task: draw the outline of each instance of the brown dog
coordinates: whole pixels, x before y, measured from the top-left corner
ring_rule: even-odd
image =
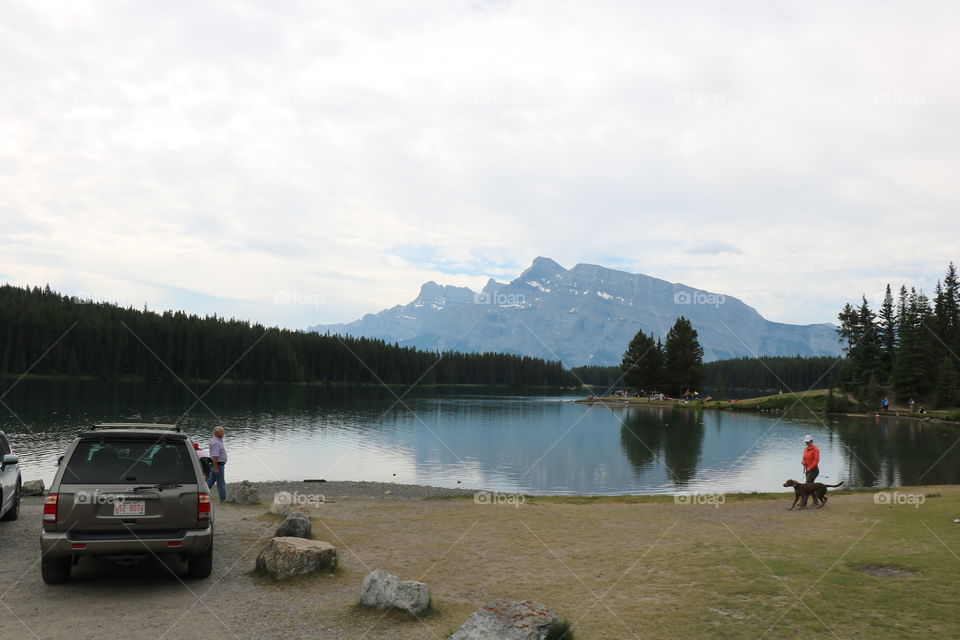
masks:
[[[795,495],[793,503],[788,510],[793,510],[799,500],[802,498],[800,508],[806,507],[809,498],[813,497],[814,502],[819,509],[827,502],[827,487],[833,488],[838,487],[844,484],[842,481],[838,484],[830,485],[815,482],[811,483],[798,483],[797,481],[790,479],[783,484],[784,487],[793,487],[795,490]]]

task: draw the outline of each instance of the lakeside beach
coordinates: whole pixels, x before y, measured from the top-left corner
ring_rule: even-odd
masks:
[[[24,498],[20,521],[5,524],[5,558],[0,577],[17,586],[3,602],[42,638],[96,638],[123,623],[130,609],[138,610],[137,627],[124,627],[127,638],[188,637],[201,628],[231,637],[445,638],[482,604],[496,597],[540,601],[573,624],[578,640],[632,637],[665,638],[710,636],[732,638],[834,636],[851,637],[867,632],[874,638],[952,637],[960,633],[952,596],[943,590],[957,572],[953,545],[960,486],[933,486],[832,493],[826,508],[787,512],[791,494],[726,494],[723,499],[679,500],[669,496],[527,497],[521,502],[476,501],[472,492],[380,483],[257,482],[264,503],[258,506],[216,505],[216,561],[210,582],[182,582],[153,559],[131,568],[84,559],[68,588],[49,589],[40,582],[34,535],[40,516],[41,498]],[[279,525],[280,517],[268,514],[268,501],[277,490],[333,497],[310,508],[315,538],[337,546],[341,568],[333,573],[276,584],[251,574],[255,556]],[[419,620],[404,615],[365,610],[357,606],[362,578],[377,567],[430,585],[434,609]],[[20,635],[12,618],[4,633]]]

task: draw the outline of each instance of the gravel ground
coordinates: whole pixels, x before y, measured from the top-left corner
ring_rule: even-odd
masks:
[[[162,561],[151,557],[134,566],[120,566],[93,558],[83,558],[73,570],[69,584],[46,586],[40,578],[39,540],[42,497],[23,497],[19,520],[0,524],[0,639],[45,638],[81,639],[120,636],[126,638],[194,638],[202,636],[225,638],[355,638],[370,614],[356,609],[362,577],[370,570],[337,539],[337,517],[354,518],[372,506],[408,503],[420,498],[471,493],[463,491],[416,486],[359,482],[256,482],[264,502],[263,506],[216,505],[214,572],[209,579],[196,581],[186,577],[186,564],[176,558]],[[273,584],[251,574],[257,552],[273,534],[281,519],[265,512],[274,492],[282,490],[308,495],[320,494],[337,502],[313,511],[315,538],[327,540],[339,548],[341,570],[335,574],[294,580],[284,584]],[[366,634],[367,638],[396,637],[388,627]]]
[[[498,597],[541,602],[575,625],[578,640],[793,637],[810,636],[893,638],[960,637],[955,605],[942,588],[955,579],[956,505],[960,503],[960,487],[900,488],[901,494],[928,497],[921,507],[878,501],[874,493],[836,493],[825,508],[787,511],[792,495],[731,498],[722,502],[676,501],[665,498],[532,498],[520,500],[416,499],[453,493],[449,490],[384,484],[283,482],[258,485],[265,502],[277,489],[327,498],[310,506],[314,537],[338,548],[338,571],[277,583],[252,574],[257,553],[274,533],[281,519],[268,513],[267,506],[216,505],[214,574],[206,580],[187,580],[185,563],[151,558],[131,567],[83,558],[66,585],[44,585],[39,576],[40,497],[25,498],[19,521],[0,523],[0,639],[174,638],[267,639],[445,640],[482,604]],[[430,585],[434,610],[417,620],[400,613],[370,611],[357,605],[363,576],[377,568]],[[815,618],[797,605],[806,596]]]

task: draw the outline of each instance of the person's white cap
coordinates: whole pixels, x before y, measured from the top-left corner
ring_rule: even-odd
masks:
[[[805,443],[808,442],[812,442],[813,440],[811,436],[812,435],[806,435],[803,440]]]

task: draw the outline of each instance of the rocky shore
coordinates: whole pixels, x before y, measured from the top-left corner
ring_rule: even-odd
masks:
[[[264,501],[268,503],[272,495],[281,491],[286,491],[296,495],[320,495],[327,500],[346,499],[405,499],[412,500],[439,497],[472,496],[476,491],[471,489],[454,489],[417,485],[361,481],[271,481],[269,482],[251,482],[259,491]]]

